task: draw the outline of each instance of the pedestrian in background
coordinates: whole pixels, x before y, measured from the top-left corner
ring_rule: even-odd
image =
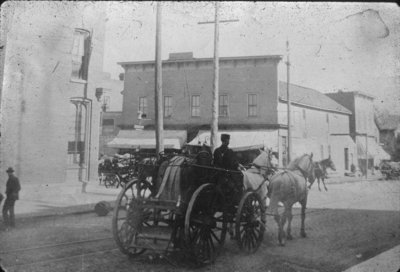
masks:
[[[8,227],[15,227],[15,218],[14,209],[15,203],[19,198],[19,192],[21,188],[19,180],[14,174],[14,171],[12,167],[9,167],[6,171],[9,177],[6,184],[6,200],[5,200],[2,212],[3,212],[3,218],[5,226],[8,230]]]

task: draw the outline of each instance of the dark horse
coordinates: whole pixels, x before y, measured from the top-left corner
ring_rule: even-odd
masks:
[[[304,222],[305,220],[305,213],[307,202],[307,180],[314,180],[314,164],[312,160],[312,155],[305,154],[289,163],[288,169],[280,173],[274,175],[271,179],[268,195],[270,199],[269,211],[273,214],[278,225],[279,230],[278,237],[280,245],[284,245],[286,236],[290,241],[292,238],[291,232],[292,210],[292,206],[298,202],[301,204],[301,236],[306,237]],[[279,216],[278,209],[278,202],[282,202],[284,206],[284,213]],[[284,232],[284,227],[287,218],[288,221],[287,232]]]
[[[329,168],[336,172],[336,168],[332,160],[330,155],[328,158],[315,163],[315,167],[314,172],[315,177],[316,178],[318,183],[318,187],[319,191],[321,191],[320,186],[320,180],[322,180],[322,182],[326,191],[327,191],[327,188],[324,181],[326,177],[327,171],[326,173],[327,168]],[[309,190],[313,184],[315,180],[316,179],[312,180],[314,181],[310,181],[310,185],[308,186]]]

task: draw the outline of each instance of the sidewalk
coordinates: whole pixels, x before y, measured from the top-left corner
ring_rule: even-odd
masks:
[[[395,247],[372,258],[365,261],[346,270],[343,272],[376,272],[391,271],[396,272],[394,271],[399,271],[400,267],[400,245]]]
[[[348,183],[353,182],[364,181],[383,180],[386,178],[378,171],[377,171],[373,174],[369,173],[367,179],[365,176],[361,177],[354,177],[339,175],[332,174],[328,174],[328,179],[325,180],[325,183],[328,184]]]
[[[86,188],[86,193],[82,193],[82,184],[76,180],[75,182],[69,181],[68,182],[51,184],[21,184],[22,188],[19,199],[16,203],[15,208],[16,220],[38,217],[57,215],[67,214],[82,213],[94,211],[94,206],[100,201],[114,202],[116,199],[121,189],[111,188],[106,188],[98,184],[98,181],[89,182]]]

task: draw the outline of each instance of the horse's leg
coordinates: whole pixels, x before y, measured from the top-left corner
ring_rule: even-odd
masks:
[[[301,237],[305,238],[306,237],[305,226],[305,220],[307,200],[307,195],[304,199],[300,201],[301,207]]]
[[[291,226],[292,216],[293,218],[292,213],[292,207],[291,205],[287,205],[285,208],[285,212],[288,220],[287,233],[287,238],[288,240],[292,240],[293,238],[291,234]]]
[[[320,186],[320,176],[317,177],[318,187],[319,191],[321,191]]]
[[[310,180],[310,186],[309,184],[308,188],[311,189],[311,187],[315,181],[315,180],[314,178],[311,182]]]
[[[282,215],[280,219],[280,223],[279,234],[278,238],[281,246],[284,246],[286,241],[286,234],[284,230],[285,223],[286,223],[287,216],[287,212],[286,203],[285,206],[285,210]]]
[[[327,188],[324,181],[324,177],[322,177],[322,182],[324,186],[326,192],[327,191],[329,190]]]
[[[279,201],[277,197],[273,194],[271,198],[270,199],[269,207],[270,213],[274,215],[274,218],[278,226],[278,240],[280,245],[282,245],[285,243],[282,243],[283,238],[284,234],[281,215],[279,215],[278,208],[278,203]]]
[[[233,240],[236,238],[234,232],[234,230],[233,223],[229,223],[228,229],[229,235],[230,233],[230,238]]]

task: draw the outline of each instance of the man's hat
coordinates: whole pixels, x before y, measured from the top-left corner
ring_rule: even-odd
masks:
[[[11,173],[15,171],[14,170],[12,167],[9,167],[6,171],[7,173]]]
[[[228,140],[230,139],[230,135],[228,134],[221,134],[221,141]]]

